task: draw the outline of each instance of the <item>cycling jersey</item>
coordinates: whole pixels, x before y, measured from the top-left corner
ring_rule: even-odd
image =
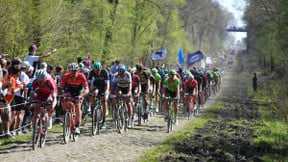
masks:
[[[148,73],[146,71],[142,71],[139,73],[140,72],[137,73],[140,78],[141,84],[142,85],[148,84],[147,83],[147,81],[149,77]]]
[[[154,76],[152,74],[150,77],[150,85],[155,85],[156,81]]]
[[[138,87],[141,83],[139,76],[136,74],[133,75],[132,84],[132,88]]]
[[[177,86],[178,88],[180,84],[180,80],[176,77],[174,75],[175,78],[173,82],[170,81],[168,76],[164,81],[164,88],[168,88],[166,89],[171,92],[176,92],[177,90]]]
[[[112,79],[112,83],[117,83],[117,86],[123,88],[128,88],[129,85],[132,81],[131,76],[129,72],[125,71],[124,74],[124,76],[122,77],[117,73],[116,73],[114,78]]]
[[[32,86],[32,90],[36,92],[37,93],[36,100],[43,101],[41,102],[46,102],[48,98],[48,97],[53,96],[53,97],[57,96],[57,87],[55,81],[52,77],[48,77],[45,81],[44,85],[40,85],[38,80],[36,79],[33,81]]]
[[[94,71],[94,70],[90,72],[88,80],[90,84],[91,83],[92,83],[91,87],[94,89],[97,89],[103,93],[107,87],[106,88],[106,83],[110,82],[109,81],[109,74],[107,70],[105,69],[101,69],[101,71],[99,75]]]
[[[155,77],[156,87],[156,91],[158,91],[159,87],[158,88],[158,83],[161,82],[161,77],[157,72],[154,77]]]
[[[88,84],[86,78],[83,73],[77,73],[76,79],[73,80],[73,79],[70,72],[69,72],[65,74],[64,74],[62,78],[60,86],[64,89],[65,93],[69,93],[73,96],[71,97],[79,96],[81,93],[82,88],[88,88]]]
[[[208,79],[205,73],[204,75],[203,73],[202,78],[202,88],[205,88],[207,85]]]
[[[197,80],[195,79],[191,80],[187,79],[186,80],[184,83],[186,87],[186,93],[193,93],[194,89],[197,88],[198,84]]]

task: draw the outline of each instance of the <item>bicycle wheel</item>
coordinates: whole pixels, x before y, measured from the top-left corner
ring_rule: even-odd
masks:
[[[168,113],[168,118],[167,127],[167,131],[168,133],[172,132],[173,128],[173,114],[171,110],[169,108]]]
[[[137,110],[138,122],[138,126],[142,125],[141,124],[142,116],[142,109],[140,104],[137,104]]]
[[[78,140],[79,134],[76,134],[73,130],[72,138],[73,136],[73,141],[76,142]],[[73,114],[72,113],[74,123],[77,123],[75,122],[76,120],[76,114],[74,111]]]
[[[92,134],[93,136],[96,135],[96,134],[98,130],[99,124],[98,109],[96,106],[93,111],[92,120]]]
[[[65,113],[63,127],[63,132],[64,142],[66,145],[69,141],[69,140],[71,133],[71,123],[70,118],[71,120],[70,116],[70,112],[68,111]]]
[[[118,111],[119,111],[118,116],[119,114],[117,124],[117,128],[119,132],[119,133],[123,133],[123,132],[125,125],[125,119],[126,121],[125,117],[124,110],[123,106],[119,106]]]
[[[48,114],[45,114],[44,120],[43,118],[42,121],[42,125],[41,123],[42,128],[41,128],[43,133],[40,135],[40,147],[43,148],[45,146],[47,133],[48,133],[47,125],[48,119]]]
[[[35,124],[33,129],[32,140],[32,146],[33,150],[36,150],[39,144],[40,140],[40,131],[41,123],[40,116],[38,115],[35,121]]]
[[[87,111],[89,104],[88,98],[86,97],[85,97],[81,106],[82,116],[82,123],[83,127],[86,123],[86,122],[88,115],[88,111]]]

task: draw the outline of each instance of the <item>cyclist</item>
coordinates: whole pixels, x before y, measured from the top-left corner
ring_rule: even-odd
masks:
[[[164,109],[167,115],[167,112],[169,107],[168,103],[169,103],[168,97],[169,97],[173,98],[174,116],[176,126],[178,123],[178,106],[177,102],[179,95],[180,81],[176,76],[176,72],[173,68],[172,70],[169,70],[168,75],[164,81],[164,86],[165,102]],[[165,119],[167,119],[167,116],[165,116]]]
[[[79,69],[78,64],[74,63],[72,63],[68,65],[68,68],[69,72],[63,75],[60,85],[62,89],[63,91],[64,89],[64,96],[69,96],[74,97],[78,96],[78,97],[80,100],[79,104],[76,104],[75,107],[76,114],[75,125],[76,126],[75,131],[76,134],[80,134],[80,128],[79,128],[81,121],[82,112],[81,111],[81,103],[82,105],[81,99],[83,99],[83,97],[89,93],[88,83],[83,73],[79,73],[78,71]],[[62,109],[65,113],[66,111],[67,106],[65,101],[62,101]]]
[[[37,101],[45,102],[52,99],[52,106],[50,110],[48,112],[48,116],[49,116],[47,128],[50,129],[52,128],[52,113],[57,103],[57,87],[54,79],[44,70],[39,70],[35,72],[36,79],[33,81],[32,86],[31,97]],[[37,114],[38,114],[39,110],[37,107],[35,107],[32,119],[32,122],[33,126],[34,126]]]
[[[88,81],[90,85],[93,95],[90,100],[90,104],[93,109],[95,106],[96,99],[95,96],[98,96],[98,93],[101,97],[101,102],[103,110],[103,121],[101,129],[106,129],[106,114],[108,106],[108,100],[110,83],[109,82],[109,74],[107,70],[102,68],[101,63],[99,62],[95,62],[93,66],[93,70],[90,72],[89,76]]]
[[[141,84],[141,90],[143,94],[142,97],[143,102],[144,114],[143,119],[146,120],[148,119],[147,104],[148,103],[147,100],[147,95],[150,85],[150,81],[148,73],[145,71],[142,64],[137,64],[136,67],[137,70],[136,73],[140,78]]]
[[[128,110],[128,117],[129,115],[128,122],[128,128],[131,128],[132,126],[133,121],[132,116],[133,111],[132,108],[131,101],[131,97],[130,99],[132,92],[132,81],[130,73],[125,70],[126,69],[124,65],[120,65],[117,70],[119,71],[115,74],[115,76],[112,81],[112,86],[115,84],[117,84],[117,91],[119,92],[118,94],[119,96],[121,91],[122,93],[122,95],[127,95],[127,98],[126,96],[125,100]]]
[[[148,69],[147,67],[145,71],[148,73],[150,82],[149,91],[149,99],[150,105],[149,109],[152,108],[153,110],[153,99],[155,95],[156,85],[156,81],[154,75],[151,75],[149,67]],[[151,109],[150,111],[152,111]]]
[[[153,68],[151,72],[155,79],[156,84],[155,91],[155,99],[156,103],[155,108],[156,108],[156,112],[159,112],[158,104],[159,102],[160,89],[161,83],[161,77],[158,73],[156,68]]]
[[[134,103],[137,104],[139,95],[140,95],[141,91],[141,82],[139,77],[137,74],[136,75],[134,70],[131,70],[132,82],[132,91]]]
[[[184,83],[185,100],[185,104],[188,111],[189,110],[189,106],[190,102],[189,99],[191,96],[192,94],[193,102],[194,106],[196,103],[196,96],[198,96],[198,83],[196,79],[194,79],[194,77],[188,70],[186,73],[187,78]],[[193,112],[193,109],[192,110]]]

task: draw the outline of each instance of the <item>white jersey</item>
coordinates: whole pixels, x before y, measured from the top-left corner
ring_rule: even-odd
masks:
[[[123,88],[127,88],[128,86],[132,81],[132,80],[131,76],[129,72],[125,71],[124,74],[124,75],[122,78],[118,73],[118,71],[115,75],[115,77],[113,77],[112,82],[113,83],[117,83],[117,86]]]

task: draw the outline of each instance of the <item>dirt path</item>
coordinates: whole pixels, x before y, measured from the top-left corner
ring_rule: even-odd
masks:
[[[62,136],[62,132],[54,133],[49,137],[47,143],[44,148],[32,151],[28,140],[24,143],[12,145],[7,150],[0,150],[0,157],[1,161],[22,161],[20,162],[29,161],[103,161],[135,161],[146,152],[164,140],[170,135],[166,133],[166,124],[163,119],[163,115],[159,115],[154,117],[146,124],[140,127],[136,126],[136,127],[123,134],[117,133],[115,127],[111,122],[107,124],[107,129],[100,135],[92,137],[90,132],[91,128],[89,125],[82,129],[82,133],[77,142],[71,142],[65,145]],[[231,83],[236,83],[239,78],[235,78],[236,72],[232,71],[233,72],[225,72],[221,96],[220,96],[227,108],[240,101],[238,94],[240,93],[243,98],[247,97],[238,90],[243,88],[241,84],[228,84]],[[235,109],[227,111],[225,109],[220,113],[218,114],[217,118],[232,118],[232,115],[227,115],[233,111],[239,112],[239,109]],[[185,118],[180,117],[179,124],[175,127],[175,131],[179,130],[185,126],[188,122]],[[213,104],[216,100],[209,100],[208,105]],[[216,125],[212,123],[211,127]],[[238,112],[233,114],[239,114]]]
[[[225,73],[225,81],[222,87],[222,93],[218,100],[222,102],[223,106],[220,110],[215,112],[213,119],[206,124],[204,128],[198,129],[195,135],[187,138],[180,142],[174,145],[176,151],[170,155],[162,155],[162,161],[212,161],[262,161],[259,154],[263,148],[259,147],[251,146],[249,141],[256,136],[252,128],[256,123],[259,118],[259,114],[257,106],[248,95],[247,90],[247,85],[241,80],[241,75],[235,67],[231,70]],[[249,69],[247,65],[247,74],[251,73],[251,80],[252,80],[253,69]]]

